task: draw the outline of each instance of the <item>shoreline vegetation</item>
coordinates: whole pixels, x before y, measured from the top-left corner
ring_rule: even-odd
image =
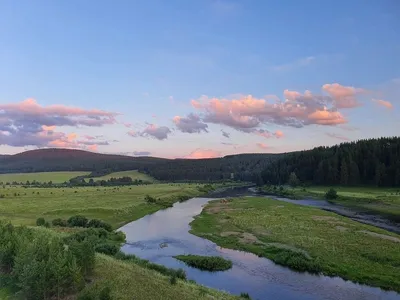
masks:
[[[201,270],[213,272],[218,271],[224,271],[232,268],[232,263],[231,261],[218,256],[210,256],[190,255],[178,255],[173,257],[183,262],[191,267],[193,267]]]
[[[266,185],[259,188],[260,192],[271,195],[284,197],[296,200],[310,198],[318,200],[326,200],[334,204],[337,204],[351,208],[363,213],[379,215],[393,222],[400,223],[400,188],[389,188],[367,187],[366,186],[360,187],[328,186],[313,186],[295,187]],[[335,190],[337,193],[337,197],[326,197],[326,193],[331,189]]]
[[[267,198],[248,197],[212,201],[204,208],[202,212],[191,224],[191,233],[210,240],[223,247],[250,252],[270,259],[276,263],[301,272],[319,273],[330,276],[339,276],[347,280],[400,292],[400,251],[398,251],[400,244],[400,236],[368,225],[362,224],[332,213],[309,207],[304,207]]]

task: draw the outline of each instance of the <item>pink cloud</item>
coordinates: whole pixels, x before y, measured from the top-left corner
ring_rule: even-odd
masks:
[[[334,111],[322,110],[318,110],[308,115],[308,119],[314,124],[325,125],[334,125],[346,123],[347,121],[340,112]]]
[[[356,97],[359,94],[365,93],[366,90],[358,88],[346,86],[343,86],[337,83],[331,84],[323,84],[322,89],[326,92],[332,97],[337,108],[352,108],[362,105],[358,101]]]
[[[96,146],[98,145],[94,144],[89,146],[88,145],[88,150],[92,151],[93,152],[97,152],[98,147]]]
[[[85,147],[76,143],[77,134],[72,133],[68,135],[62,132],[55,132],[56,129],[64,126],[73,127],[83,126],[98,127],[116,123],[116,113],[94,109],[88,110],[80,108],[61,105],[40,106],[34,99],[28,99],[18,103],[4,104],[0,104],[0,144],[18,147],[28,146],[47,147],[63,147],[78,148]]]
[[[57,126],[50,126],[42,125],[42,129],[45,131],[54,131],[56,127]]]
[[[209,149],[196,149],[196,150],[192,152],[188,155],[183,158],[190,159],[198,159],[213,158],[220,157],[221,155],[221,153],[217,151]]]
[[[346,137],[333,133],[331,133],[327,132],[326,135],[333,138],[345,141],[349,141],[350,139]]]
[[[275,132],[275,136],[278,138],[281,138],[285,135],[284,134],[282,131],[278,130]]]
[[[310,91],[306,90],[303,94],[296,91],[284,90],[285,101],[271,101],[271,96],[266,99],[262,99],[256,98],[250,95],[246,96],[239,95],[237,99],[217,98],[210,98],[203,96],[196,100],[191,101],[192,107],[202,112],[201,117],[205,123],[213,123],[228,126],[240,131],[257,134],[266,137],[270,137],[269,133],[259,132],[261,125],[266,124],[275,124],[294,127],[301,127],[314,124],[332,126],[339,124],[346,123],[347,121],[340,112],[336,112],[337,108],[353,107],[357,104],[355,95],[364,91],[364,90],[349,87],[345,87],[338,84],[327,84],[322,87],[330,94],[330,96],[316,95]],[[278,132],[277,137],[282,137],[282,132]]]
[[[264,149],[266,149],[271,148],[269,146],[263,143],[258,143],[256,144],[259,148]]]
[[[393,107],[392,103],[391,102],[379,99],[373,99],[371,100],[381,106],[385,107],[389,109],[392,109]]]
[[[132,124],[130,123],[125,122],[121,122],[121,124],[128,128],[131,128],[132,126]]]

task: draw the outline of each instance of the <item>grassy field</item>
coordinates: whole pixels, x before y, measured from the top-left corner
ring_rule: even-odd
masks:
[[[90,172],[74,172],[49,172],[27,173],[22,173],[4,174],[0,174],[0,182],[6,183],[7,182],[11,182],[15,181],[19,183],[21,182],[25,183],[27,181],[31,181],[35,180],[39,182],[47,182],[51,181],[54,183],[62,183],[72,178],[79,176],[88,175]]]
[[[193,234],[209,239],[224,247],[249,251],[261,256],[269,258],[280,264],[289,266],[294,269],[301,271],[322,272],[328,275],[337,275],[343,278],[370,285],[400,291],[400,236],[368,225],[362,224],[332,213],[313,208],[296,205],[266,198],[249,198],[237,198],[232,201],[222,201],[218,200],[211,202],[191,224]]]
[[[354,208],[367,213],[378,214],[396,222],[400,222],[400,188],[356,187],[351,187],[335,186],[333,187],[337,192],[339,198],[332,200],[328,200],[331,202]],[[318,186],[290,188],[286,188],[282,189],[266,186],[261,189],[265,192],[294,199],[314,198],[315,199],[325,199],[325,194],[331,187],[327,186]]]
[[[135,170],[130,170],[132,171],[127,171],[115,172],[104,176],[98,177],[93,177],[93,178],[95,181],[100,180],[107,180],[111,178],[130,177],[134,180],[136,179],[148,182],[155,182],[156,180],[152,177],[146,174],[142,173],[139,172]]]
[[[366,187],[340,187],[333,187],[337,192],[339,197],[335,200],[331,200],[332,202],[347,206],[354,207],[362,210],[368,212],[381,214],[395,221],[400,221],[400,188],[388,188]],[[322,199],[327,191],[330,187],[318,186],[311,187],[307,187],[305,191],[300,188],[293,189],[295,193],[300,196],[307,195]]]
[[[198,185],[192,184],[151,184],[153,185],[114,187],[89,187],[67,188],[26,188],[15,186],[0,187],[0,194],[5,195],[0,200],[0,219],[10,220],[13,224],[28,225],[35,225],[36,218],[43,217],[49,221],[56,218],[61,218],[65,219],[73,215],[79,214],[84,215],[89,218],[97,218],[109,223],[115,228],[119,227],[129,222],[137,219],[162,208],[160,204],[147,204],[144,200],[145,195],[149,195],[155,198],[160,198],[169,203],[175,202],[177,197],[181,195],[190,196],[196,196],[201,194],[198,189]]]
[[[124,261],[119,261],[111,257],[103,255],[97,255],[95,273],[95,281],[110,285],[112,292],[112,299],[129,300],[138,298],[136,299],[150,300],[161,299],[159,300],[169,299],[173,300],[178,299],[240,299],[237,297],[188,282],[178,280],[176,284],[172,285],[169,280],[169,277],[160,274],[154,271],[146,269],[132,263]]]

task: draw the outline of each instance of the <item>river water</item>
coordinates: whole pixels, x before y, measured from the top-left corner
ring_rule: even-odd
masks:
[[[376,299],[400,299],[400,294],[353,283],[337,277],[329,277],[296,272],[284,267],[276,265],[270,260],[245,252],[222,248],[210,241],[193,235],[188,232],[190,228],[189,224],[195,216],[200,214],[204,205],[216,198],[194,198],[182,203],[177,203],[172,207],[144,217],[128,224],[120,229],[126,234],[127,242],[122,248],[123,252],[131,254],[171,268],[181,268],[185,270],[188,278],[194,280],[198,283],[209,287],[227,291],[233,294],[248,293],[254,299],[280,299],[284,300],[295,299],[335,299],[347,300]],[[223,257],[233,262],[233,267],[229,270],[221,272],[208,272],[189,267],[172,257],[181,254],[214,255]],[[159,247],[163,243],[167,243],[168,247]]]

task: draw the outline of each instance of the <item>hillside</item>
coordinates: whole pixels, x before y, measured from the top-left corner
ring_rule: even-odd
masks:
[[[289,176],[293,171],[301,182],[306,183],[324,185],[362,185],[391,186],[400,187],[400,137],[392,137],[390,138],[385,138],[362,140],[356,142],[344,143],[330,147],[318,147],[311,150],[295,152],[284,156],[268,165],[261,174],[262,178],[265,183],[276,184],[283,184],[288,182]]]
[[[146,173],[158,180],[172,181],[189,180],[203,181],[227,179],[231,178],[231,173],[234,173],[234,178],[240,180],[253,180],[255,175],[260,173],[270,162],[280,156],[276,154],[244,154],[228,156],[221,158],[193,160],[183,159],[173,159],[175,160],[151,157],[133,157],[127,156],[95,153],[81,150],[59,149],[41,149],[28,151],[13,155],[1,157],[0,173],[23,173],[38,172],[61,171],[79,171],[92,172],[103,175],[117,171],[137,170],[141,172]]]

